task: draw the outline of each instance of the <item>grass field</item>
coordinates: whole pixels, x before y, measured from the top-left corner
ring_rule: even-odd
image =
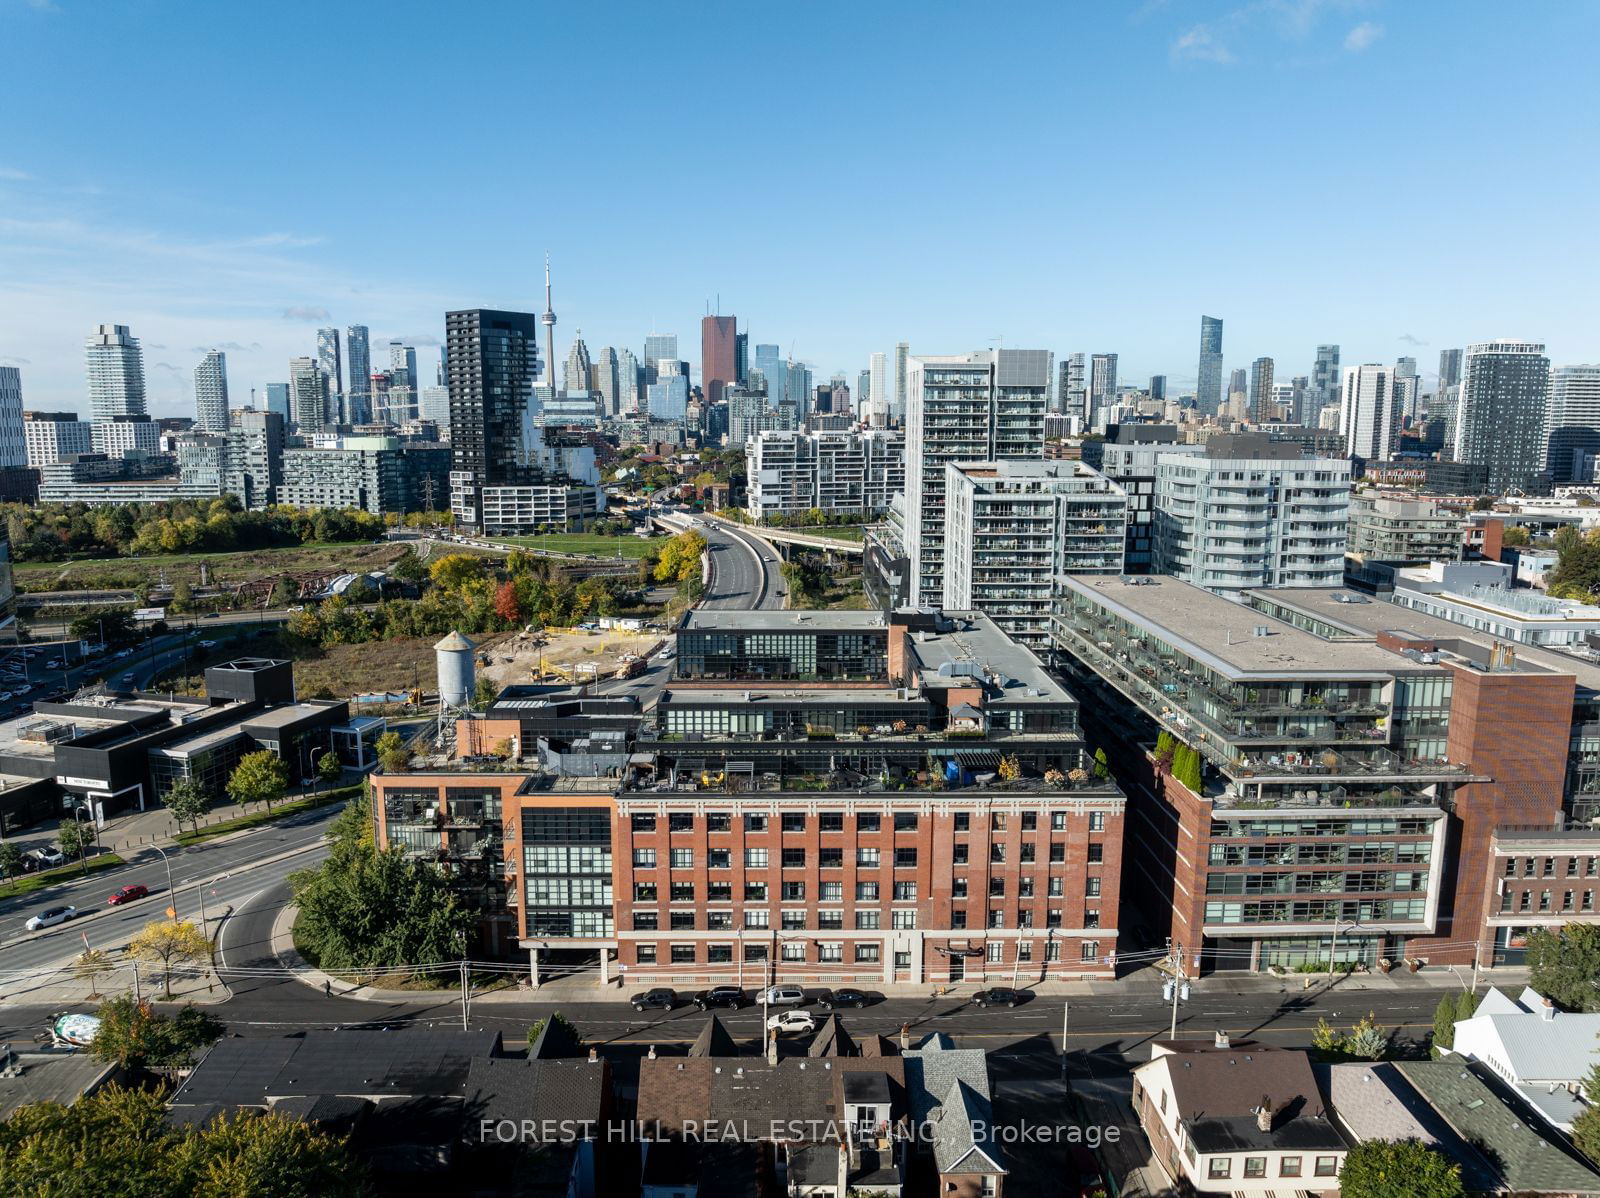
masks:
[[[591,555],[605,557],[621,556],[630,559],[640,559],[657,550],[665,543],[666,537],[653,537],[647,540],[634,536],[602,536],[583,534],[548,534],[542,535],[493,538],[498,542],[551,552]]]
[[[73,881],[87,873],[95,873],[125,865],[124,859],[116,854],[106,853],[95,857],[87,858],[83,865],[77,862],[50,870],[21,876],[0,886],[0,898],[16,897],[36,892],[58,883]]]
[[[134,588],[143,584],[156,585],[164,571],[168,584],[182,580],[199,586],[202,563],[212,584],[238,583],[270,575],[337,568],[353,572],[376,570],[393,563],[407,551],[405,544],[352,542],[339,544],[319,544],[213,554],[185,554],[14,564],[14,577],[18,592]]]
[[[249,828],[258,826],[334,803],[344,802],[362,794],[362,786],[356,785],[331,790],[301,799],[284,801],[267,809],[192,830],[182,832],[174,838],[179,845],[187,845]]]

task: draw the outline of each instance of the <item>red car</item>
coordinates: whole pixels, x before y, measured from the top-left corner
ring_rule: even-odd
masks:
[[[148,888],[141,884],[132,884],[120,888],[109,896],[107,901],[109,905],[120,905],[130,901],[145,897],[149,894]]]

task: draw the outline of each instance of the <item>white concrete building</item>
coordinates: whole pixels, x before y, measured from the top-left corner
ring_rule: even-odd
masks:
[[[91,426],[91,440],[93,452],[105,454],[114,459],[133,453],[157,454],[161,451],[160,427],[146,416],[94,421]]]
[[[1062,573],[1121,573],[1124,563],[1129,498],[1123,489],[1090,467],[1075,461],[956,462],[946,465],[946,521],[942,606],[947,610],[983,610],[1013,639],[1034,649],[1049,648],[1053,578]]]
[[[1591,636],[1600,636],[1600,608],[1574,600],[1556,599],[1532,589],[1512,589],[1513,566],[1499,562],[1475,561],[1467,562],[1436,562],[1396,571],[1391,602],[1398,606],[1420,611],[1504,641],[1560,649],[1582,648]]]
[[[1053,354],[1044,350],[998,349],[948,356],[922,356],[909,358],[906,415],[906,546],[910,562],[910,603],[934,607],[942,603],[946,466],[952,462],[995,462],[1007,459],[1042,459]]]
[[[1154,570],[1222,594],[1258,587],[1330,587],[1342,585],[1351,490],[1349,461],[1340,458],[1301,458],[1299,447],[1255,434],[1211,436],[1202,455],[1175,452],[1156,455]]]
[[[792,431],[764,430],[745,441],[747,472],[747,512],[754,519],[801,514],[815,509],[828,514],[875,515],[886,510],[893,495],[905,488],[904,434],[895,429],[866,430]]]
[[[27,466],[35,467],[55,462],[66,456],[92,452],[91,425],[72,412],[25,411],[22,415],[23,431]]]
[[[226,357],[223,351],[210,350],[195,369],[196,431],[225,433],[228,427],[229,399],[226,372]],[[334,347],[337,354],[337,338],[335,330],[323,330],[335,333]]]
[[[85,343],[86,368],[91,408],[91,419],[97,422],[123,416],[145,416],[147,411],[142,352],[138,339],[131,336],[127,325],[100,325]]]
[[[1344,373],[1340,418],[1346,453],[1367,460],[1386,460],[1391,457],[1401,428],[1401,397],[1395,386],[1395,373],[1392,367],[1376,364],[1347,367]]]

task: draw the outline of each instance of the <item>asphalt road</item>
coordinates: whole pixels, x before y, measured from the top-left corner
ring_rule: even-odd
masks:
[[[784,589],[776,553],[757,539],[718,521],[694,527],[707,540],[711,562],[711,580],[701,607],[712,610],[778,610],[784,606]]]

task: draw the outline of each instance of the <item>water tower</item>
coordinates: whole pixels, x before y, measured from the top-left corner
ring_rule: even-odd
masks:
[[[465,707],[470,703],[474,693],[474,644],[458,631],[453,631],[434,646],[436,654],[438,692],[441,708]]]

